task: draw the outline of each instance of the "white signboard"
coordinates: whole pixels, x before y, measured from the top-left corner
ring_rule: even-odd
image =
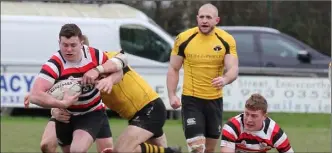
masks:
[[[30,73],[5,73],[1,75],[0,81],[1,85],[1,107],[24,107],[24,97],[30,90],[32,86],[35,79],[36,74]],[[30,107],[39,107],[35,105],[34,105],[30,105]]]
[[[255,93],[259,93],[263,95],[267,100],[269,108],[268,111],[271,112],[299,112],[306,113],[304,112],[315,113],[331,113],[331,90],[329,80],[326,78],[302,78],[280,77],[268,77],[248,76],[244,76],[238,78],[235,82],[225,88],[224,101],[224,109],[227,111],[240,111],[244,109],[245,101],[249,98],[251,94]]]
[[[288,112],[311,113],[331,113],[331,90],[328,78],[304,78],[286,77],[240,76],[236,81],[224,88],[224,111],[243,111],[245,102],[249,98],[252,93],[260,93],[267,99],[269,106],[269,112]],[[23,100],[26,93],[30,91],[36,74],[32,73],[7,73],[1,75],[1,107],[24,107]],[[152,74],[154,75],[142,74],[143,78],[151,85],[160,96],[169,110],[173,108],[169,106],[166,82],[166,76],[164,75]],[[182,87],[181,89],[182,79],[180,76],[179,85],[177,91],[177,95],[181,98]],[[37,107],[33,105],[30,107]]]
[[[328,78],[298,78],[293,77],[249,76],[241,76],[235,81],[224,88],[224,106],[223,104],[224,111],[243,111],[246,100],[254,93],[260,93],[267,99],[269,107],[269,112],[289,112],[312,113],[331,113],[331,90]],[[168,109],[172,109],[168,103],[168,98],[166,82],[166,76],[148,75],[142,75],[156,90],[164,101]],[[177,90],[177,94],[180,98],[182,89],[180,85]],[[179,84],[181,85],[182,81],[180,79]]]

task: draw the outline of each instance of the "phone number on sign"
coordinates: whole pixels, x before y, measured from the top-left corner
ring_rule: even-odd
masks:
[[[236,92],[234,89],[232,90],[228,88],[225,88],[224,92],[223,92],[225,97],[228,96],[238,96],[238,94],[239,94],[244,97],[248,97],[252,94],[254,93],[258,93],[268,99],[270,98],[274,98],[276,96],[281,97],[279,96],[289,99],[295,98],[302,99],[308,98],[313,99],[330,99],[331,95],[331,91],[327,90],[329,89],[317,91],[313,90],[283,90],[277,89],[279,90],[273,89],[238,89]]]

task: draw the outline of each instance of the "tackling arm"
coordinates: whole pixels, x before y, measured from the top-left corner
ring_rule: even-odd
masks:
[[[106,61],[106,62],[96,67],[96,68],[100,74],[116,72],[121,70],[125,67],[126,67],[128,63],[126,55],[122,52],[120,53]],[[108,56],[104,54],[104,56],[105,56],[107,57]]]
[[[119,70],[119,71],[113,73],[107,76],[106,78],[110,80],[110,82],[111,80],[113,84],[117,84],[118,83],[122,80],[123,76],[123,70]]]

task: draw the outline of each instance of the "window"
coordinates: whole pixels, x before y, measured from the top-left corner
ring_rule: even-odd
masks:
[[[261,34],[260,39],[262,47],[263,53],[267,55],[285,57],[296,57],[299,51],[304,50],[300,46],[295,44],[295,43],[288,41],[282,37],[270,34]]]
[[[237,52],[239,53],[243,52],[241,53],[250,53],[254,52],[254,35],[250,33],[233,33],[232,35],[234,38],[236,42]]]
[[[127,52],[134,55],[141,57],[147,58],[153,60],[162,62],[166,62],[169,61],[170,52],[171,50],[171,46],[157,34],[146,28],[139,25],[126,25],[120,27],[120,40],[121,48],[125,50]]]

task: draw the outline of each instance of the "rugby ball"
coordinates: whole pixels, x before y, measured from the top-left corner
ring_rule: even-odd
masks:
[[[63,100],[64,93],[65,89],[69,89],[68,90],[69,95],[74,95],[76,93],[80,93],[82,88],[80,83],[76,80],[68,79],[66,80],[62,80],[53,85],[51,89],[48,90],[48,93],[52,95],[55,98],[59,100]]]

